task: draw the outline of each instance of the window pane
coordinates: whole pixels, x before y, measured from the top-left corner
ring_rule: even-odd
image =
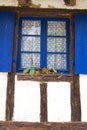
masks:
[[[30,54],[26,53],[22,53],[21,56],[21,68],[25,68],[30,67],[33,65],[34,67],[38,67],[39,69],[40,65],[40,54],[36,54],[36,53],[31,54],[29,53]]]
[[[50,68],[55,68],[59,70],[66,70],[66,55],[64,54],[48,54],[47,59],[47,67]]]
[[[23,20],[22,23],[22,34],[33,35],[40,35],[41,30],[40,26],[41,28],[41,24],[40,21],[35,21],[31,20],[33,21],[29,20]]]
[[[21,51],[38,51],[39,53],[40,49],[40,38],[38,37],[22,37],[21,46]]]
[[[59,22],[55,21],[57,22],[53,21],[49,21],[48,24],[48,35],[49,35],[53,36],[51,35],[56,36],[65,36],[66,34],[66,23],[65,22],[61,22],[57,21]]]
[[[66,52],[66,38],[48,38],[47,41],[47,51],[50,52]]]

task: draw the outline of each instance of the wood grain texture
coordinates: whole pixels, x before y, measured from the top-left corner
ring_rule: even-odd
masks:
[[[64,123],[66,122],[60,123],[56,123],[58,122],[54,123],[50,122],[51,123],[36,123],[22,122],[1,122],[0,120],[0,130],[87,130],[87,122],[83,123],[85,122],[70,122]]]
[[[71,82],[71,121],[81,121],[81,107],[80,94],[80,90],[79,79],[79,75],[74,75],[73,78],[73,82]]]
[[[28,80],[42,82],[68,82],[72,81],[72,76],[70,75],[56,74],[43,74],[31,76],[28,74],[24,74],[20,73],[22,74],[17,74],[17,79],[20,80]]]
[[[40,110],[41,112],[40,117],[40,121],[43,122],[47,122],[47,83],[40,83],[40,96],[41,94],[40,98],[41,102]]]
[[[13,73],[8,73],[8,77],[7,81],[8,79],[7,84],[7,92],[6,105],[6,119],[7,121],[12,120],[13,115],[14,103],[14,90],[15,78],[15,74]]]

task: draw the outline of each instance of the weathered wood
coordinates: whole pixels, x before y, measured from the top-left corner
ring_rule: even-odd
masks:
[[[6,105],[6,119],[7,121],[12,120],[13,115],[14,103],[14,92],[15,78],[15,74],[13,73],[8,73],[8,77],[7,86],[7,92]]]
[[[40,112],[41,110],[40,117],[40,121],[43,122],[47,122],[47,83],[40,83],[40,93],[41,97],[40,98],[41,102],[40,109],[41,107]]]
[[[80,92],[79,79],[79,75],[73,75],[73,81],[71,83],[71,121],[81,121],[81,107],[80,96]]]
[[[17,74],[17,79],[20,80],[29,80],[33,81],[46,82],[61,82],[59,81],[64,82],[66,82],[64,81],[68,82],[72,81],[72,76],[70,75],[56,74],[43,74],[31,76],[28,74],[24,74],[20,73],[22,74]]]
[[[76,5],[76,0],[64,0],[65,4],[69,6],[73,6]]]
[[[1,122],[0,120],[0,130],[87,130],[87,122],[70,122],[64,123],[66,122],[60,123],[56,123],[58,122],[54,123],[50,122],[51,123],[36,123],[22,122]]]
[[[10,130],[10,122],[4,121],[0,121],[0,130]]]
[[[18,0],[18,5],[21,6],[28,6],[28,8],[31,3],[31,0]]]
[[[12,120],[13,116],[14,106],[14,95],[15,81],[16,66],[17,49],[17,44],[18,40],[17,42],[18,37],[17,39],[18,35],[18,28],[19,27],[15,26],[14,35],[15,33],[14,37],[14,41],[13,52],[13,60],[12,69],[12,73],[8,73],[7,84],[7,91],[6,106],[6,119],[7,121]],[[16,17],[16,24],[18,19],[17,13],[15,17]]]
[[[17,69],[16,68],[17,59],[17,55],[18,51],[17,53],[18,47],[18,37],[19,23],[19,12],[17,12],[15,16],[15,25],[14,36],[14,40],[13,53],[13,60],[14,58],[13,63],[13,70],[12,68],[13,73],[16,73]]]
[[[74,55],[74,47],[75,49],[74,44],[74,35],[75,37],[74,29],[74,25],[73,27],[74,21],[74,15],[72,14],[70,18],[70,46],[69,44],[70,48],[70,52],[69,50],[70,54],[70,73],[73,74],[74,74],[74,58],[75,60]]]
[[[33,13],[38,15],[39,17],[39,14],[43,14],[44,17],[44,13],[46,17],[49,13],[52,17],[55,17],[55,13],[57,16],[60,15],[64,14],[69,15],[73,13],[87,13],[87,9],[74,9],[70,8],[72,9],[68,9],[62,8],[63,9],[57,8],[52,9],[48,8],[36,8],[22,7],[8,6],[0,6],[0,11],[11,11],[16,12],[27,13],[31,13],[32,14]]]
[[[74,47],[75,49],[74,44],[74,32],[75,34],[74,29],[74,25],[73,27],[74,20],[74,16],[72,13],[70,20],[70,63],[71,69],[70,67],[71,71],[69,72],[71,72],[73,80],[71,82],[71,121],[81,121],[81,109],[80,94],[80,90],[79,79],[79,75],[75,75],[74,72],[74,58],[75,60],[74,55]]]

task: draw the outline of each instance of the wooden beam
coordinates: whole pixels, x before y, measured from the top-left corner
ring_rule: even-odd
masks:
[[[73,75],[73,81],[71,83],[71,121],[81,121],[81,105],[80,96],[80,92],[79,79],[79,75]]]
[[[34,15],[41,16],[45,16],[46,18],[49,14],[49,17],[57,17],[63,15],[65,17],[70,16],[70,14],[75,13],[83,13],[87,14],[87,9],[74,9],[70,8],[72,9],[68,8],[70,9],[62,8],[63,9],[57,8],[52,9],[48,8],[41,8],[35,9],[37,8],[23,7],[25,6],[21,7],[9,6],[0,6],[0,11],[10,11],[23,13],[27,14],[26,13],[32,16],[32,12]]]
[[[17,79],[20,81],[21,80],[25,81],[24,80],[36,81],[43,82],[71,82],[72,80],[72,75],[67,75],[69,74],[65,75],[67,74],[63,75],[65,74],[43,74],[31,76],[28,74],[17,74]]]
[[[50,122],[51,123],[36,123],[22,122],[9,122],[3,121],[5,122],[0,121],[0,130],[87,130],[87,122],[70,122],[56,123],[58,122],[54,123]]]
[[[65,4],[68,6],[72,6],[76,5],[76,0],[64,0]]]
[[[40,121],[43,122],[47,122],[47,83],[40,83],[40,93],[41,97],[40,98],[41,102],[40,109],[41,107],[40,112],[41,110],[40,117]]]
[[[12,120],[13,115],[14,103],[14,90],[15,78],[15,74],[13,73],[8,73],[8,77],[7,86],[7,92],[6,105],[6,119],[7,121]]]
[[[74,44],[74,40],[75,42],[74,38],[75,34],[73,23],[74,23],[74,16],[72,13],[70,20],[70,63],[72,76],[71,87],[71,121],[81,121],[81,109],[80,94],[80,88],[79,79],[79,75],[75,75],[74,72],[74,63],[73,63],[75,58],[74,57],[74,52],[75,54],[74,49],[75,51],[74,47],[75,49]]]

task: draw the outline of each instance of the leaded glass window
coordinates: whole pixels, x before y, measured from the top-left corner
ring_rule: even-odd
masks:
[[[29,67],[33,66],[37,68],[41,68],[45,67],[50,68],[56,68],[59,73],[62,72],[62,73],[69,72],[69,21],[70,20],[61,18],[62,19],[57,19],[51,18],[53,19],[47,18],[28,18],[24,17],[20,19],[20,23],[19,38],[19,44],[18,67],[18,71],[22,70]]]

